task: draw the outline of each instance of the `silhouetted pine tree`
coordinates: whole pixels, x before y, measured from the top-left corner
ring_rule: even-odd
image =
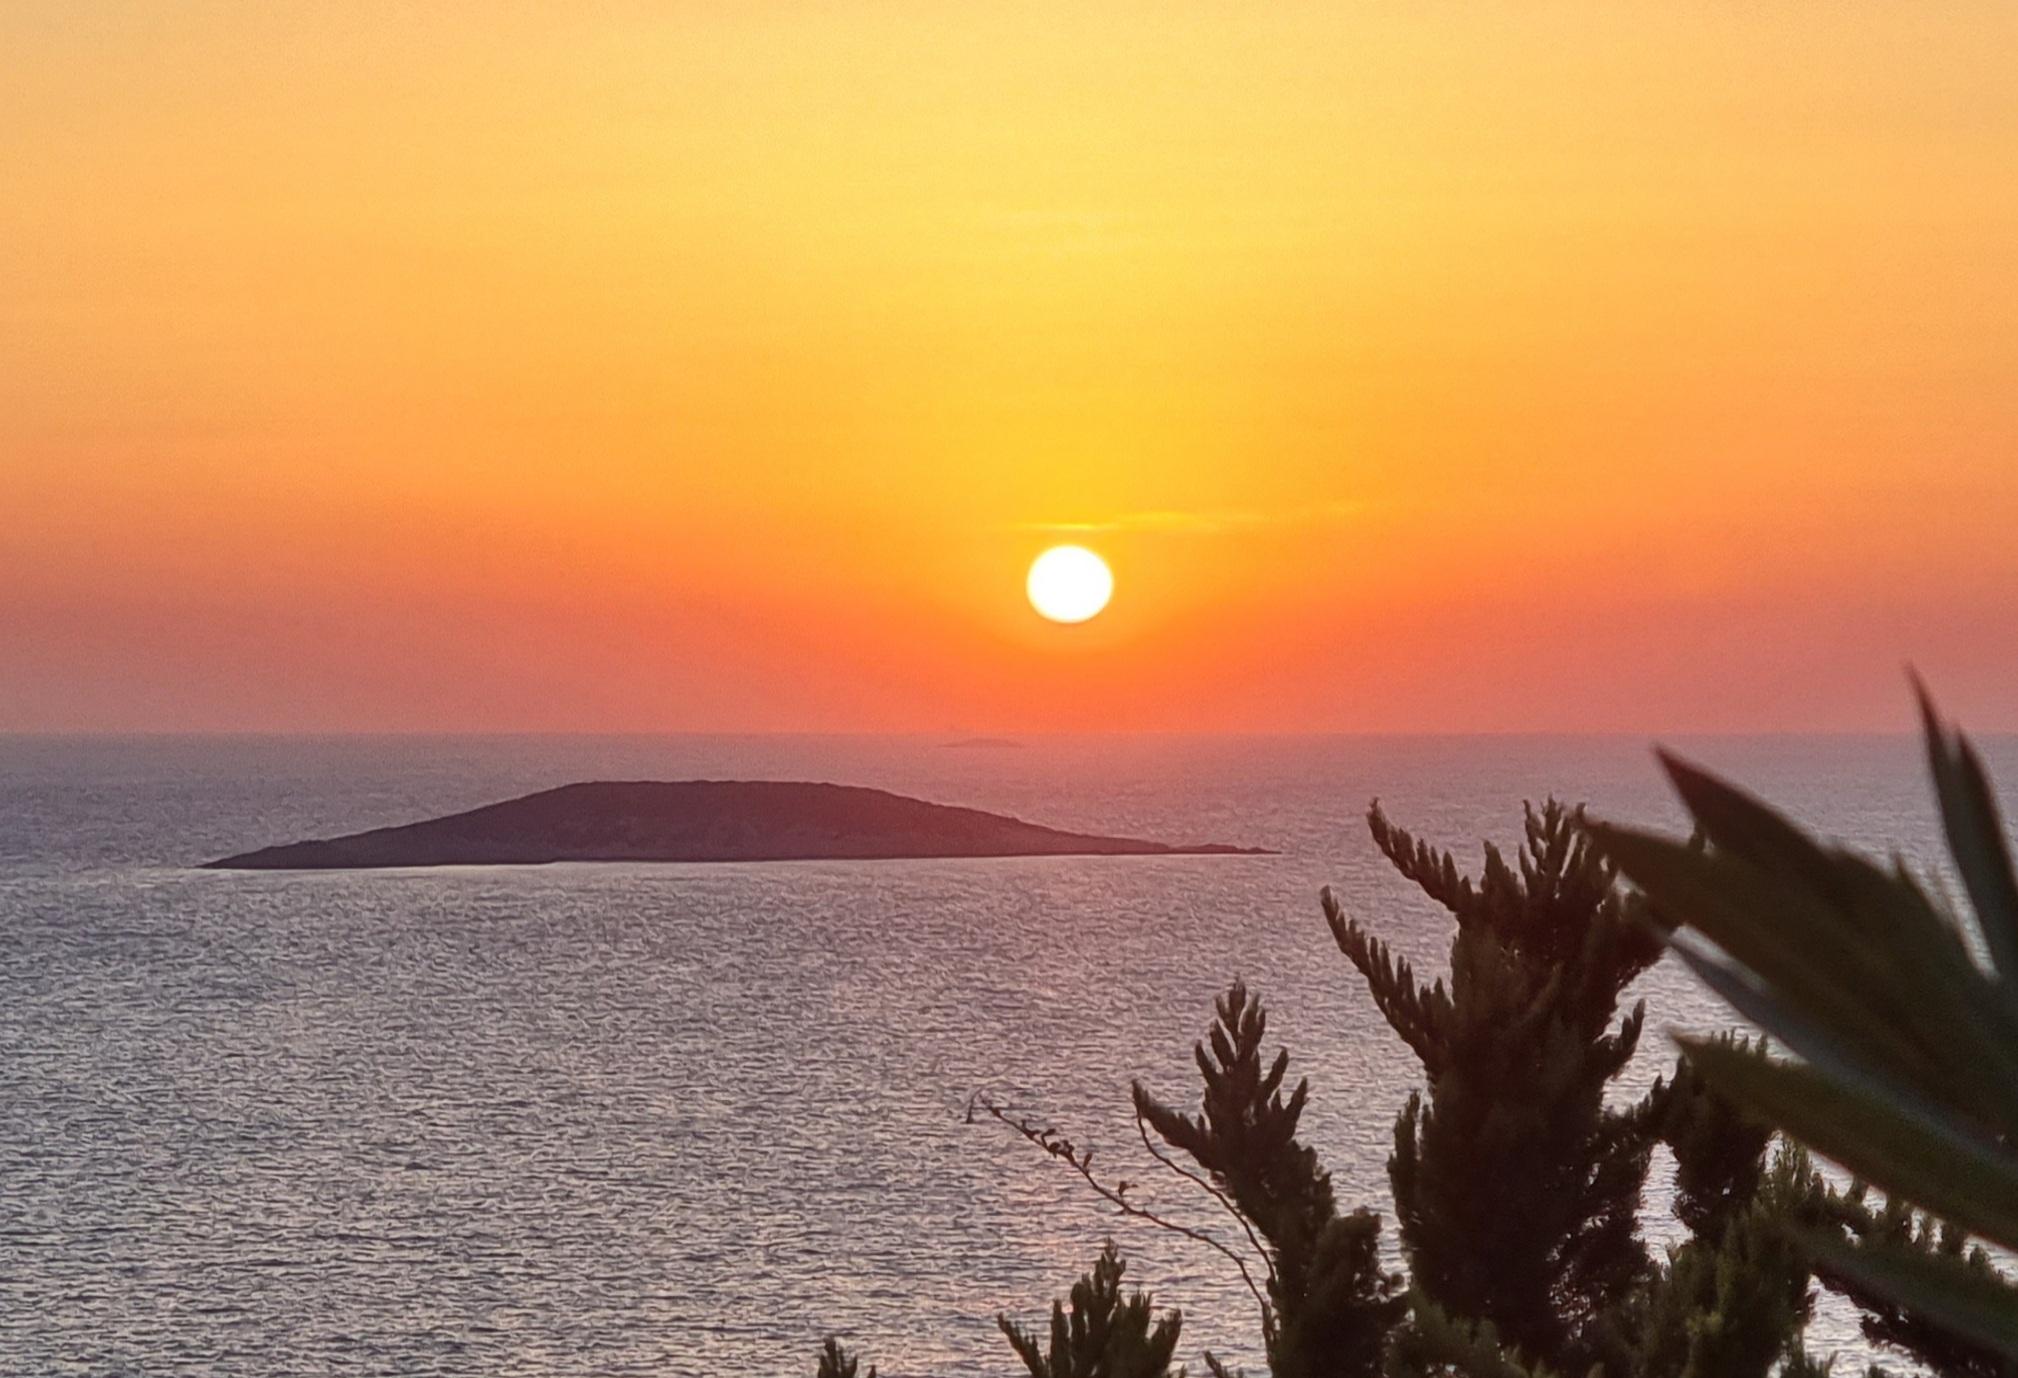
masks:
[[[1137,1111],[1166,1141],[1194,1159],[1260,1237],[1268,1256],[1270,1317],[1264,1340],[1274,1378],[1370,1378],[1381,1373],[1389,1334],[1407,1311],[1399,1277],[1383,1272],[1379,1258],[1380,1217],[1363,1209],[1339,1215],[1328,1173],[1295,1134],[1310,1091],[1305,1079],[1283,1098],[1288,1055],[1282,1050],[1264,1070],[1261,1051],[1267,1014],[1238,981],[1216,1004],[1217,1019],[1194,1053],[1205,1085],[1201,1109],[1194,1117],[1160,1103],[1138,1081],[1132,1090]]]
[[[1490,1323],[1476,1323],[1450,1317],[1417,1290],[1409,1294],[1410,1314],[1408,1325],[1398,1328],[1392,1339],[1386,1372],[1387,1378],[1554,1378],[1548,1369],[1527,1367],[1503,1346]]]
[[[1803,1151],[1783,1145],[1746,1197],[1673,1251],[1666,1267],[1621,1309],[1615,1333],[1625,1350],[1606,1359],[1607,1370],[1644,1378],[1765,1378],[1783,1359],[1793,1363],[1812,1305],[1808,1264],[1786,1227],[1809,1213],[1822,1191],[1820,1179]]]
[[[1120,1287],[1125,1266],[1111,1240],[1091,1269],[1071,1290],[1069,1313],[1064,1302],[1054,1301],[1050,1323],[1048,1352],[1040,1348],[1039,1337],[1022,1329],[1004,1315],[997,1322],[1033,1378],[1167,1378],[1183,1321],[1176,1309],[1156,1317],[1151,1297],[1140,1289],[1125,1298]]]
[[[1763,1378],[1779,1361],[1800,1359],[1799,1336],[1812,1310],[1809,1266],[1785,1227],[1811,1217],[1825,1191],[1805,1152],[1783,1145],[1767,1164],[1773,1130],[1712,1091],[1683,1058],[1670,1081],[1658,1081],[1642,1104],[1641,1118],[1652,1135],[1669,1146],[1676,1160],[1674,1213],[1693,1236],[1674,1250],[1662,1270],[1608,1322],[1607,1369],[1644,1378]],[[1764,1050],[1725,1035],[1719,1044],[1760,1057]]]
[[[1619,995],[1662,952],[1660,935],[1639,899],[1615,884],[1614,870],[1587,845],[1581,814],[1553,801],[1529,810],[1516,870],[1490,845],[1481,882],[1461,876],[1453,859],[1390,824],[1376,804],[1368,815],[1374,841],[1392,865],[1456,918],[1449,981],[1420,986],[1409,966],[1346,914],[1329,889],[1322,899],[1333,937],[1364,978],[1380,1012],[1422,1061],[1429,1094],[1412,1096],[1397,1122],[1390,1171],[1403,1250],[1415,1287],[1441,1311],[1460,1321],[1486,1323],[1527,1362],[1581,1376],[1604,1348],[1600,1321],[1648,1281],[1652,1267],[1635,1222],[1652,1143],[1643,1114],[1607,1108],[1605,1090],[1633,1055],[1644,1018],[1643,1004],[1617,1019]]]
[[[1721,1235],[1724,1224],[1752,1203],[1764,1175],[1768,1148],[1774,1135],[1770,1126],[1711,1091],[1686,1058],[1680,1058],[1671,1080],[1657,1080],[1644,1103],[1649,1129],[1672,1150],[1676,1163],[1674,1214],[1693,1234],[1713,1239]],[[1764,1057],[1764,1047],[1726,1034],[1716,1039],[1715,1045]]]

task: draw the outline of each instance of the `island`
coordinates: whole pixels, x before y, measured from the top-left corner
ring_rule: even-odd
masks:
[[[542,864],[560,862],[729,862],[1067,856],[1266,855],[1265,849],[1209,844],[1184,845],[1060,830],[977,809],[943,805],[867,787],[812,782],[695,780],[575,783],[455,814],[331,838],[270,846],[204,863],[208,870],[305,870]]]

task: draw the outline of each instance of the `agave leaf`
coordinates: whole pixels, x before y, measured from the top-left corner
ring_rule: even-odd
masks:
[[[1851,854],[1827,851],[1811,843],[1774,812],[1714,779],[1676,765],[1692,806],[1706,810],[1705,832],[1721,841],[1709,851],[1626,829],[1599,825],[1593,829],[1600,846],[1663,912],[1709,937],[1814,1033],[1823,1033],[1849,1057],[2005,1129],[2018,1130],[2018,1022],[2011,1002],[1990,984],[1950,922],[1916,883]]]
[[[1742,858],[1767,871],[1798,878],[1806,888],[1828,898],[1834,898],[1837,881],[1835,858],[1772,806],[1664,749],[1655,754],[1706,839],[1722,852]]]
[[[1936,786],[1949,847],[1972,904],[1979,929],[2000,975],[2007,981],[2018,981],[2018,886],[1995,798],[1980,759],[1967,739],[1941,722],[1925,686],[1916,681],[1930,765]]]
[[[1787,888],[1807,895],[1833,918],[1837,937],[1853,934],[1894,949],[1894,954],[1914,958],[1930,952],[1967,963],[1967,950],[1957,941],[1945,916],[1928,904],[1915,888],[1901,886],[1898,878],[1855,855],[1821,845],[1770,805],[1670,754],[1658,755],[1698,826],[1719,854],[1742,859]],[[1937,933],[1949,941],[1930,945],[1923,939]]]
[[[1939,1090],[1958,1107],[2007,1131],[2018,1131],[2018,1022],[2006,992],[2000,991],[1970,952],[1950,918],[1907,873],[1884,870],[1862,857],[1846,854],[1838,857],[1843,907],[1863,916],[1862,928],[1927,933],[1928,939],[1886,949],[1895,970],[1890,985],[1896,995],[1881,1012],[1890,1018],[1895,1038],[1917,1037],[1939,1076],[1922,1088],[1931,1094]],[[1938,992],[1938,1001],[1931,1011],[1921,1001],[1922,992]]]
[[[1858,1083],[1839,1082],[1817,1068],[1767,1060],[1706,1040],[1681,1039],[1693,1066],[1715,1089],[1872,1184],[1948,1220],[1967,1231],[2008,1248],[2018,1244],[2018,1161],[1902,1086],[1868,1078]]]
[[[1961,1336],[1994,1349],[2013,1360],[2018,1360],[2018,1292],[1991,1274],[1973,1269],[1958,1258],[1929,1255],[1887,1245],[1853,1246],[1838,1237],[1817,1231],[1793,1231],[1796,1241],[1829,1268],[1839,1272]]]
[[[1733,1009],[1760,1029],[1771,1034],[1785,1049],[1798,1055],[1840,1081],[1862,1085],[1868,1090],[1882,1095],[1890,1088],[1872,1077],[1853,1049],[1754,981],[1744,970],[1684,940],[1674,943],[1675,953],[1711,990],[1722,997]],[[1688,1036],[1677,1030],[1675,1036],[1680,1042]]]
[[[1826,1032],[1846,1056],[1966,1109],[1973,1117],[2018,1130],[2018,1019],[1970,957],[1960,937],[1919,888],[1855,856],[1814,853],[1828,863],[1827,897],[1725,850],[1708,852],[1630,830],[1599,826],[1598,842],[1663,911],[1707,936],[1814,1032]]]
[[[1878,949],[1843,932],[1839,918],[1809,895],[1791,890],[1741,858],[1702,851],[1653,835],[1601,824],[1595,831],[1604,850],[1659,908],[1704,934],[1810,1027],[1827,1033],[1846,1053],[1909,1084],[1939,1084],[1948,1078],[1957,1047],[1976,1041],[1969,1030],[1953,1028],[1951,991],[1900,989],[1902,972],[1913,968],[1902,954]],[[1907,1042],[1900,1037],[1900,1028],[1924,1029],[1928,1037]]]

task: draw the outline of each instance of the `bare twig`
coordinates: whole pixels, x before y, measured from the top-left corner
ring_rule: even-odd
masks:
[[[1241,1253],[1205,1231],[1178,1223],[1128,1199],[1127,1193],[1135,1184],[1124,1179],[1111,1186],[1097,1178],[1091,1169],[1092,1149],[1082,1151],[1070,1140],[1059,1136],[1055,1128],[1035,1128],[1028,1120],[1015,1117],[984,1093],[978,1092],[968,1101],[967,1118],[971,1122],[977,1107],[1073,1170],[1092,1190],[1126,1216],[1141,1220],[1209,1247],[1232,1262],[1259,1308],[1264,1336],[1273,1334],[1273,1311]],[[1157,1153],[1157,1157],[1186,1177],[1193,1176]],[[1218,1197],[1219,1193],[1207,1184],[1206,1189]]]
[[[1184,1167],[1169,1156],[1151,1140],[1148,1124],[1138,1108],[1134,1117],[1139,1136],[1147,1152],[1166,1168],[1188,1180],[1213,1197],[1241,1227],[1257,1255],[1261,1258],[1271,1284],[1277,1282],[1277,1276],[1267,1249],[1257,1235],[1249,1218],[1225,1193],[1208,1179]]]

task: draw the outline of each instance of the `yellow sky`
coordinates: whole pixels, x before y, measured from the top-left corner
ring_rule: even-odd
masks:
[[[1997,3],[1553,3],[107,4],[13,0],[0,14],[0,728],[1460,729],[1904,727],[1906,658],[1972,723],[2018,726],[2018,8]],[[1052,538],[1095,545],[1117,568],[1113,609],[1080,629],[1043,625],[1022,600],[1023,567]]]

